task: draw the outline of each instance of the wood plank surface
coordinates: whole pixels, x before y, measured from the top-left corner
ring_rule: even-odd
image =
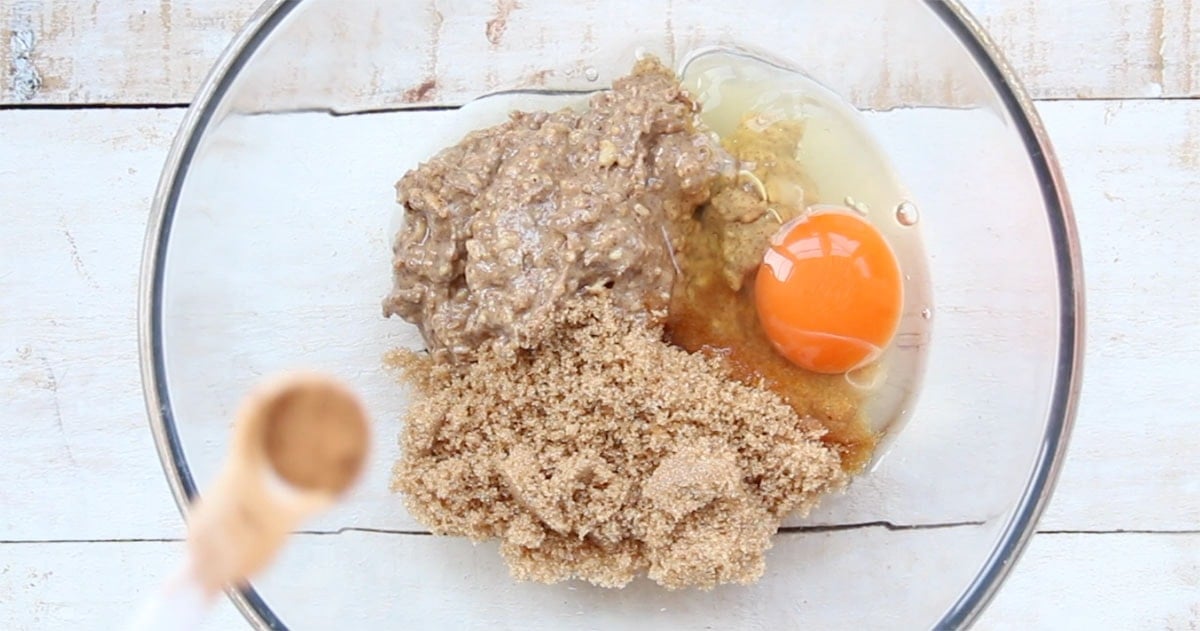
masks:
[[[43,107],[186,104],[227,42],[258,5],[257,0],[0,0],[0,177],[0,396],[9,404],[0,431],[0,629],[116,628],[179,560],[183,527],[163,479],[144,418],[136,343],[136,288],[145,220],[165,153],[184,111],[180,108],[57,110]],[[1088,356],[1082,404],[1058,491],[1027,553],[978,628],[1093,628],[1194,630],[1200,627],[1200,486],[1192,463],[1200,450],[1193,368],[1200,362],[1200,293],[1194,239],[1200,228],[1200,129],[1200,67],[1200,6],[1190,0],[966,0],[1039,103],[1074,198],[1088,284]],[[442,82],[439,91],[387,79],[368,59],[325,88],[361,104],[363,94],[378,97],[378,104],[452,102],[476,88],[474,70],[443,62],[473,47],[494,48],[484,86],[536,85],[543,77],[523,60],[530,46],[566,70],[557,78],[578,83],[605,37],[622,38],[636,19],[626,14],[600,21],[591,41],[554,41],[545,34],[560,16],[533,11],[537,1],[467,4],[458,0],[422,0],[415,22],[331,23],[321,27],[345,37],[382,37],[380,28],[407,28],[421,50],[398,57],[405,78],[427,71]],[[339,572],[335,552],[393,550],[455,562],[468,558],[497,563],[492,549],[464,554],[456,542],[433,543],[430,537],[352,532],[302,536],[297,550],[315,549],[314,566]],[[893,40],[859,42],[870,55],[893,59],[877,90],[850,91],[857,103],[882,107],[915,97],[954,101],[963,87],[950,79],[913,88],[920,73]],[[320,532],[388,522],[377,495],[357,497],[347,510],[311,526]],[[678,18],[662,48],[684,50],[713,31]],[[294,68],[262,84],[281,93],[308,85],[303,70]],[[240,628],[240,616],[223,601],[206,628]],[[611,15],[600,0],[569,5],[594,19]],[[336,76],[336,60],[305,60],[304,69]],[[426,20],[445,15],[446,39],[432,38]],[[821,49],[822,40],[790,42],[797,56]],[[309,629],[335,625],[328,610]],[[778,16],[744,15],[752,25]],[[306,561],[294,551],[284,562]]]
[[[0,539],[30,540],[177,536],[180,527],[159,472],[143,416],[135,333],[136,280],[145,216],[163,153],[180,116],[179,110],[0,112],[0,189],[20,196],[8,212],[45,218],[34,223],[13,221],[0,234],[0,248],[9,264],[38,273],[0,275],[3,303],[0,354],[0,380],[14,417],[25,421],[0,425],[0,458],[12,465],[2,468],[0,527]],[[1200,201],[1193,174],[1200,135],[1200,103],[1175,101],[1046,103],[1041,106],[1073,187],[1090,285],[1104,290],[1091,292],[1088,381],[1072,449],[1059,492],[1043,527],[1064,530],[1189,529],[1200,523],[1200,495],[1186,455],[1200,449],[1191,414],[1196,402],[1183,367],[1200,360],[1200,331],[1190,314],[1200,301],[1192,279],[1200,270],[1187,242],[1170,236],[1196,233],[1200,219],[1185,210]],[[31,164],[56,164],[55,170],[25,168]],[[104,514],[106,519],[79,519],[89,514]]]
[[[220,51],[259,4],[254,0],[88,0],[7,0],[0,4],[0,15],[10,36],[0,40],[0,104],[180,103],[190,101]],[[1200,88],[1200,39],[1190,35],[1200,27],[1200,5],[1188,0],[967,0],[963,3],[977,16],[1035,97],[1097,99],[1195,96]],[[600,0],[557,5],[572,11],[566,15],[529,15],[534,11],[499,0],[492,6],[483,3],[447,6],[445,13],[470,26],[471,42],[445,42],[423,52],[409,51],[415,69],[440,59],[451,60],[467,46],[487,46],[496,38],[500,71],[510,70],[514,81],[523,78],[520,57],[531,45],[564,68],[582,67],[603,42],[580,47],[568,41],[526,39],[516,43],[503,41],[505,26],[511,18],[510,37],[527,20],[554,24],[575,16],[611,15]],[[381,54],[390,53],[379,28],[401,28],[437,9],[439,0],[425,0],[422,10],[413,10],[406,2],[394,5],[410,19],[349,21],[329,27],[342,34],[379,42]],[[879,76],[886,89],[878,98],[904,93],[903,82],[913,79],[902,61],[909,44],[903,44],[890,51],[896,67]],[[352,90],[361,82],[369,84],[377,67],[365,62],[340,69],[363,73],[338,86]],[[305,57],[306,68],[283,80],[304,81],[319,64],[338,62]],[[889,43],[863,40],[864,55],[889,53]],[[623,36],[632,26],[616,23],[613,37]],[[424,41],[425,34],[418,28],[409,39]],[[459,64],[445,64],[442,72],[453,73]],[[682,31],[677,37],[681,46],[691,40]],[[930,91],[952,89],[933,83]],[[420,81],[406,88],[420,88]]]
[[[1200,271],[1190,236],[1200,234],[1200,215],[1187,209],[1200,202],[1199,160],[1195,142],[1200,136],[1200,101],[1157,101],[1153,102],[1044,103],[1039,106],[1057,150],[1076,211],[1087,286],[1087,336],[1083,391],[1076,425],[1061,482],[1041,527],[1051,529],[1076,529],[1086,524],[1097,529],[1194,529],[1200,526],[1200,482],[1191,463],[1200,451],[1200,434],[1186,428],[1194,424],[1200,399],[1191,384],[1195,375],[1189,367],[1200,365],[1200,324],[1194,316],[1200,308],[1200,289],[1193,280]]]
[[[5,229],[0,231],[0,254],[5,264],[0,276],[0,394],[9,405],[0,434],[0,539],[102,538],[177,535],[181,529],[160,470],[145,464],[154,456],[141,395],[136,338],[136,301],[141,242],[155,180],[182,111],[131,111],[0,112],[0,173]]]
[[[1038,534],[1007,584],[976,626],[983,631],[1014,629],[1121,629],[1131,631],[1191,631],[1200,619],[1200,534]],[[179,542],[123,541],[83,543],[0,544],[0,602],[13,606],[0,607],[0,627],[10,631],[54,631],[87,628],[120,628],[156,584],[175,570],[183,546]],[[219,630],[244,628],[234,606],[222,599],[208,619],[204,629]],[[289,618],[282,602],[280,614],[298,630],[346,628],[350,620],[339,619],[340,625],[332,624],[328,616],[345,612],[337,607],[326,607],[327,617],[305,623]],[[431,583],[425,581],[400,599],[415,613],[433,597]],[[461,561],[426,537],[423,545],[408,550],[413,555],[437,555],[444,565]],[[487,627],[491,629],[529,628],[500,623]],[[456,628],[482,628],[456,619]],[[773,629],[777,626],[739,626],[745,629]],[[397,581],[413,580],[399,569]],[[296,546],[309,544],[303,538]]]

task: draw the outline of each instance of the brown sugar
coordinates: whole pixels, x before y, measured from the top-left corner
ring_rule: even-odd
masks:
[[[422,354],[398,350],[388,358],[416,388],[402,435],[403,454],[395,469],[394,488],[404,493],[409,510],[438,534],[464,535],[476,540],[500,537],[502,553],[516,578],[549,582],[578,578],[604,587],[621,587],[642,572],[668,589],[752,582],[762,574],[770,539],[786,514],[807,512],[824,495],[847,480],[837,450],[821,441],[826,430],[816,420],[800,417],[778,394],[734,379],[722,359],[689,352],[663,341],[662,330],[620,316],[606,297],[578,300],[561,311],[559,324],[538,349],[513,356],[484,352],[468,365],[437,362]]]

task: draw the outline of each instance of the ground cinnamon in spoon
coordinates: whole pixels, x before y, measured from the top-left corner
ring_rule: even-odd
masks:
[[[513,356],[485,352],[469,365],[434,362],[424,355],[400,350],[388,357],[417,391],[404,425],[402,459],[396,464],[394,488],[404,493],[409,510],[437,533],[466,536],[476,540],[500,537],[502,552],[516,578],[549,582],[578,578],[605,587],[622,587],[641,572],[668,588],[752,582],[761,576],[770,539],[786,514],[807,512],[821,496],[846,482],[837,452],[820,442],[825,430],[812,419],[801,419],[777,394],[732,380],[722,361],[663,343],[661,329],[621,318],[604,297],[579,300],[564,310],[554,332],[538,349]]]
[[[263,443],[268,463],[282,479],[302,491],[322,492],[334,495],[341,493],[357,478],[362,467],[369,440],[362,410],[350,393],[336,386],[312,380],[308,382],[300,382],[281,393],[264,412]]]

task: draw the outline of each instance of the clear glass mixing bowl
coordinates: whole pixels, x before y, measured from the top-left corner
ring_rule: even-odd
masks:
[[[146,241],[141,302],[141,338],[145,391],[153,430],[172,490],[183,509],[212,477],[225,452],[234,404],[261,375],[301,365],[333,372],[361,390],[374,417],[376,444],[367,475],[350,499],[294,537],[272,570],[232,597],[251,622],[260,628],[431,628],[443,625],[510,628],[790,628],[957,627],[973,621],[1010,570],[1047,502],[1063,453],[1078,390],[1082,334],[1082,281],[1073,221],[1054,157],[1030,102],[984,35],[956,2],[929,0],[746,0],[737,3],[669,1],[272,0],[259,10],[221,58],[186,117],[162,176]],[[859,108],[918,203],[934,298],[925,380],[908,423],[849,490],[776,536],[765,577],[756,586],[668,592],[642,580],[615,592],[572,583],[549,586],[511,581],[494,545],[428,536],[387,489],[404,397],[380,360],[385,349],[416,341],[411,327],[380,317],[380,300],[389,287],[394,180],[445,142],[460,104],[496,91],[592,91],[627,71],[636,51],[650,52],[675,65],[697,50],[717,46],[747,50],[803,71]]]

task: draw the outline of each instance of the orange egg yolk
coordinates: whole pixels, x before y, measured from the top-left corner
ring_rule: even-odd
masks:
[[[786,359],[803,368],[820,373],[844,373],[877,359],[890,342],[898,327],[903,303],[901,272],[895,255],[881,233],[865,219],[847,210],[818,210],[786,224],[773,237],[755,278],[755,297],[758,317],[770,342]]]

